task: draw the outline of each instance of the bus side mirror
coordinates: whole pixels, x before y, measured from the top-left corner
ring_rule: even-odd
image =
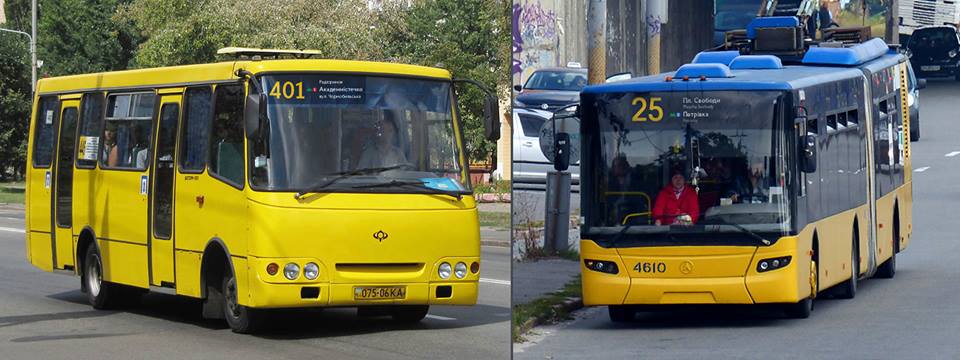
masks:
[[[808,134],[802,137],[803,142],[801,146],[801,171],[807,173],[812,173],[816,171],[817,165],[817,140],[816,135]]]
[[[244,126],[247,138],[255,138],[261,133],[261,119],[266,112],[266,96],[262,94],[250,92],[247,96],[244,108]]]
[[[498,99],[492,95],[488,95],[485,99],[484,108],[484,134],[487,140],[496,141],[500,139],[500,129],[501,125],[499,117]]]

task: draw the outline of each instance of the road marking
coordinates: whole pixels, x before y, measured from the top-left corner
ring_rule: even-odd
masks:
[[[511,282],[507,280],[492,279],[486,278],[480,278],[480,282],[502,285],[507,285],[507,286],[511,285]]]
[[[959,155],[960,155],[960,151],[952,151],[952,152],[945,154],[945,157],[953,157]]]
[[[926,167],[922,167],[914,170],[914,171],[919,173],[927,170],[931,167],[928,166]]]
[[[25,233],[25,230],[23,229],[14,228],[4,227],[0,227],[0,231],[4,231],[20,233]]]
[[[458,320],[455,318],[447,317],[436,315],[431,314],[427,314],[425,317],[427,318],[444,321],[451,321]]]

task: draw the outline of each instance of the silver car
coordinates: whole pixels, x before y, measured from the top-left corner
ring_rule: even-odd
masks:
[[[553,112],[533,109],[523,109],[513,108],[513,160],[512,177],[513,187],[517,189],[533,189],[540,190],[545,189],[547,172],[554,171],[554,166],[546,157],[541,150],[539,136],[540,130],[544,123],[553,117]],[[579,192],[579,162],[571,165],[568,170],[571,174],[573,190]]]

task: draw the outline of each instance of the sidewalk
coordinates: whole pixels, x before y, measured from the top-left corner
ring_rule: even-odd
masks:
[[[561,289],[576,276],[580,273],[579,261],[557,258],[549,258],[536,261],[513,261],[512,266],[512,303],[515,305],[529,302],[533,300]]]

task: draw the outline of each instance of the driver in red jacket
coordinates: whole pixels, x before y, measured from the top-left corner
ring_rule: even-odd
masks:
[[[681,173],[677,172],[672,175],[670,183],[660,191],[656,199],[652,213],[655,220],[655,225],[694,224],[697,222],[699,215],[699,206],[697,193],[693,187],[686,184],[685,178]],[[689,221],[685,220],[689,217]]]

